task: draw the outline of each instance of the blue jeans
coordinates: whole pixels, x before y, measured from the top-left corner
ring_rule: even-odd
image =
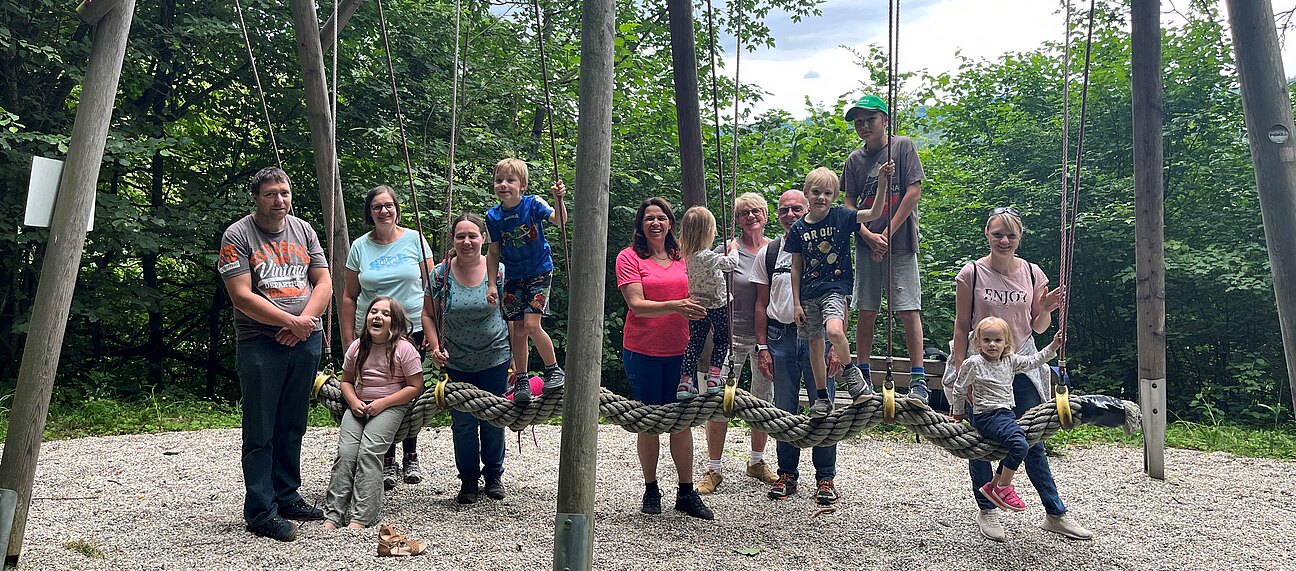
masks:
[[[504,429],[478,419],[470,413],[451,410],[455,460],[460,479],[465,482],[475,482],[482,476],[489,480],[499,479],[504,471],[503,463],[505,454]],[[506,387],[508,372],[511,362],[507,360],[499,365],[478,372],[463,372],[447,368],[447,372],[451,381],[469,383],[494,395],[503,395]]]
[[[277,506],[299,500],[301,445],[306,426],[310,393],[321,355],[322,332],[317,331],[293,347],[286,346],[265,335],[236,342],[236,365],[242,393],[242,453],[241,462],[245,487],[244,518],[249,525],[255,525],[277,513]]]
[[[798,340],[796,324],[783,324],[771,321],[767,329],[768,346],[773,360],[775,404],[777,408],[794,414],[798,412],[799,398],[803,386],[811,398],[817,394],[810,365],[808,340]],[[811,456],[815,471],[815,479],[835,478],[836,445],[814,447]],[[777,472],[797,477],[800,449],[780,440],[776,445],[778,465]],[[828,382],[829,400],[833,399],[835,394],[835,383]]]
[[[1015,411],[1005,408],[999,408],[981,413],[976,413],[971,416],[971,423],[983,437],[999,443],[1007,448],[1007,453],[1005,457],[1000,463],[999,471],[1005,468],[1015,471],[1019,469],[1029,449],[1029,444],[1024,431],[1016,421],[1017,416]]]
[[[1031,483],[1039,495],[1046,512],[1051,515],[1061,515],[1067,511],[1059,495],[1047,458],[1043,441],[1030,447],[1025,456],[1024,466]],[[972,482],[972,494],[981,510],[994,509],[998,506],[981,495],[976,491],[994,478],[989,462],[982,460],[969,460],[969,472]],[[1017,374],[1014,379],[1013,386],[1015,402],[1014,413],[1018,417],[1027,410],[1042,402],[1037,389],[1025,374]],[[978,428],[973,415],[972,420],[974,428]]]

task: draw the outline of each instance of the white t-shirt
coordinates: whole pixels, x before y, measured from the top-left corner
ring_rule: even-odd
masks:
[[[794,322],[794,310],[790,269],[792,264],[791,259],[791,254],[781,247],[787,241],[785,237],[777,243],[781,246],[774,265],[775,271],[772,277],[768,274],[766,267],[766,257],[768,248],[773,242],[762,247],[756,254],[750,275],[750,283],[770,285],[769,300],[766,311],[768,318],[784,324],[790,324]]]

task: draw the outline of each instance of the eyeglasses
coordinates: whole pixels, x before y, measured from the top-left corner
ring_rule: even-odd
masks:
[[[1015,209],[1011,207],[996,207],[991,211],[991,216],[996,216],[1000,215],[1005,214],[1012,216],[1020,221],[1022,217],[1020,213]]]
[[[383,203],[381,204],[373,204],[370,209],[374,212],[379,212],[383,210],[389,209],[396,210],[396,203]]]
[[[749,216],[756,216],[764,214],[764,210],[757,208],[752,208],[750,209],[738,211],[735,213],[737,218],[741,218]]]
[[[794,206],[782,207],[778,207],[776,210],[777,214],[781,216],[790,212],[790,213],[799,214],[805,211],[805,207],[801,205],[792,205]]]

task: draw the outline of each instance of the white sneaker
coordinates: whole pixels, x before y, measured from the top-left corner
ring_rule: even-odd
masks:
[[[1006,542],[1006,536],[1005,530],[999,520],[999,511],[996,509],[980,510],[977,517],[977,522],[980,533],[986,538],[998,542]]]
[[[1046,515],[1044,519],[1040,521],[1040,528],[1052,532],[1060,534],[1072,539],[1081,540],[1087,540],[1092,539],[1093,533],[1089,530],[1078,524],[1066,517],[1066,513],[1061,515]]]

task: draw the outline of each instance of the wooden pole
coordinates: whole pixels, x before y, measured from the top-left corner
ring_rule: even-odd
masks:
[[[593,546],[593,516],[596,472],[598,425],[598,398],[601,381],[607,259],[608,214],[610,195],[611,141],[615,16],[615,0],[584,0],[582,7],[578,136],[576,159],[576,182],[579,198],[576,202],[569,299],[582,302],[570,304],[568,319],[567,382],[564,402],[553,567],[555,571],[591,569]]]
[[[77,16],[85,23],[92,26],[98,24],[101,18],[121,4],[121,0],[83,0],[76,9]]]
[[[336,17],[336,22],[333,16],[326,22],[321,31],[319,38],[323,49],[323,53],[327,53],[332,48],[332,44],[334,37],[334,28],[336,28],[339,34],[357,10],[360,0],[341,0]]]
[[[1270,0],[1228,0],[1229,19],[1238,68],[1246,124],[1267,243],[1293,408],[1296,409],[1296,142],[1291,135],[1293,130],[1292,106],[1281,59],[1272,6]]]
[[[698,69],[693,21],[693,4],[691,0],[667,0],[673,71],[678,133],[682,176],[683,208],[699,205],[706,206],[706,192],[699,101]]]
[[[342,192],[339,180],[336,151],[335,130],[324,72],[324,62],[317,14],[313,0],[291,0],[290,5],[292,13],[299,60],[303,76],[314,160],[324,220],[331,230],[330,240],[332,255],[330,261],[336,307],[342,307],[341,299],[344,294],[344,268],[350,244]],[[354,316],[339,316],[340,319],[354,319]],[[325,335],[333,335],[326,330]]]
[[[1132,7],[1131,23],[1132,39],[1132,101],[1136,220],[1136,271],[1137,333],[1140,403],[1143,413],[1145,471],[1151,478],[1164,479],[1164,446],[1166,419],[1166,376],[1164,226],[1164,180],[1161,29],[1159,0],[1134,0]]]
[[[5,561],[6,565],[17,566],[27,521],[33,483],[72,298],[81,264],[89,217],[94,207],[96,189],[136,0],[122,0],[117,8],[102,16],[96,29],[49,233],[49,239],[41,271],[10,415],[9,429],[0,466],[0,486],[18,492],[18,502]]]

